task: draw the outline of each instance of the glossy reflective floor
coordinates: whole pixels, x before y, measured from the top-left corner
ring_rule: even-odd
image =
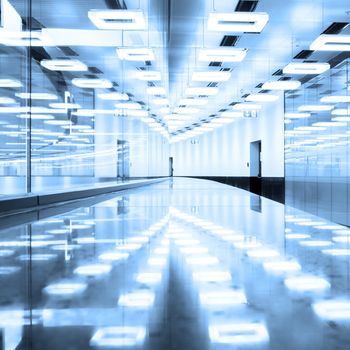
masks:
[[[329,222],[235,188],[212,182],[190,179],[176,179],[136,190],[127,191],[92,206],[87,206],[34,223],[10,228],[1,232],[0,253],[0,305],[1,349],[68,349],[199,349],[203,350],[238,349],[308,350],[313,349],[349,349],[350,340],[349,255],[350,229]]]

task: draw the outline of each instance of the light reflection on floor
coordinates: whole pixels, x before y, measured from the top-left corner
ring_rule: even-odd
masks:
[[[25,349],[184,349],[216,350],[221,349],[321,350],[348,349],[350,341],[350,302],[349,289],[350,229],[265,199],[256,200],[256,196],[235,188],[203,180],[176,179],[125,193],[90,207],[84,207],[44,220],[3,230],[0,241],[0,321],[2,350]]]

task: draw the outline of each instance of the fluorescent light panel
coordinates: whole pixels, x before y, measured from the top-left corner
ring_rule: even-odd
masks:
[[[194,72],[192,76],[192,80],[194,81],[205,82],[221,82],[229,80],[231,76],[231,72],[217,71],[213,72],[209,71],[211,72]]]
[[[330,65],[327,63],[307,63],[291,62],[283,69],[283,73],[286,74],[321,74],[325,72],[330,69]]]
[[[101,29],[114,30],[142,30],[146,29],[146,23],[144,15],[142,11],[116,10],[91,10],[87,13],[89,18],[97,28]]]
[[[224,48],[210,49],[201,49],[199,53],[199,57],[198,60],[204,62],[241,62],[245,57],[247,53],[247,50],[238,48],[222,47]]]
[[[40,63],[41,66],[49,70],[54,71],[87,71],[88,67],[82,62],[78,60],[62,59],[54,59],[52,60],[42,60]]]
[[[263,84],[262,89],[267,90],[293,90],[297,89],[301,86],[301,82],[296,80],[289,80],[285,81],[270,81]]]
[[[75,78],[72,80],[72,84],[80,88],[93,88],[91,89],[100,88],[112,88],[113,85],[109,80],[105,79],[91,79],[79,78]]]
[[[350,35],[333,35],[321,34],[310,46],[310,50],[317,51],[350,51]]]
[[[129,61],[153,61],[155,60],[155,56],[153,50],[149,48],[118,48],[117,50],[117,54],[119,58],[119,59]]]
[[[269,19],[269,15],[267,13],[249,12],[244,12],[222,13],[214,12],[209,14],[208,23],[208,30],[211,31],[238,32],[250,32],[257,33],[261,32],[267,23]]]
[[[188,96],[210,96],[217,95],[219,91],[219,89],[215,87],[190,87],[186,89],[185,94]]]

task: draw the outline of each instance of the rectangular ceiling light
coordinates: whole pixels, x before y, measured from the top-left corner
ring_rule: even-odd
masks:
[[[342,95],[344,96],[325,96],[320,99],[320,102],[327,103],[350,103],[350,96],[346,96]]]
[[[267,90],[293,90],[297,89],[301,86],[301,82],[296,80],[292,80],[282,81],[278,80],[280,81],[269,81],[263,84],[262,89]]]
[[[246,49],[226,47],[222,47],[224,48],[210,49],[201,49],[199,53],[199,57],[198,60],[204,62],[241,62],[245,57],[247,53]]]
[[[152,95],[164,95],[166,94],[166,90],[162,87],[148,87],[146,90],[147,94]]]
[[[159,81],[161,80],[161,76],[160,72],[154,71],[139,71],[141,72],[137,72],[137,79],[147,81]]]
[[[142,109],[142,107],[139,103],[135,102],[121,102],[116,104],[115,107],[121,109],[129,109],[127,110],[133,109],[137,110]]]
[[[260,33],[263,29],[267,23],[269,19],[269,15],[267,13],[249,12],[244,12],[222,13],[214,12],[209,14],[208,23],[208,30],[211,31],[238,32],[247,32]]]
[[[0,97],[0,104],[13,104],[17,102],[12,98],[6,97],[5,97]]]
[[[329,111],[333,109],[335,107],[331,105],[303,105],[298,107],[298,111],[305,112],[316,112]]]
[[[259,110],[263,107],[259,104],[249,103],[236,103],[232,108],[232,109],[237,110]]]
[[[279,96],[270,94],[258,93],[260,94],[251,94],[247,96],[245,100],[249,102],[273,102],[278,100],[279,98]]]
[[[311,114],[309,113],[300,113],[293,112],[289,113],[285,113],[285,118],[290,119],[298,119],[307,118],[311,116]]]
[[[142,11],[116,10],[91,10],[87,13],[89,18],[97,28],[101,29],[110,30],[142,30],[146,29],[146,23],[144,15]]]
[[[88,68],[85,64],[78,60],[62,59],[57,59],[49,60],[45,59],[40,62],[41,66],[49,70],[54,71],[86,71],[89,69]]]
[[[48,38],[43,36],[41,31],[24,31],[14,32],[0,31],[0,44],[8,46],[22,46],[26,47],[29,46],[38,47],[47,46],[51,46],[50,41],[49,43]]]
[[[200,109],[196,108],[184,107],[179,107],[181,108],[176,108],[174,109],[174,113],[183,114],[195,114],[200,112]]]
[[[169,100],[166,98],[157,98],[150,101],[150,102],[156,105],[161,106],[168,106],[169,104]]]
[[[113,85],[109,80],[105,79],[91,79],[79,78],[75,78],[72,80],[72,84],[80,88],[93,88],[91,89],[100,88],[112,88]]]
[[[42,100],[56,100],[58,99],[57,95],[50,93],[28,93],[24,92],[22,93],[16,93],[15,95],[20,98],[23,99]]]
[[[317,51],[350,51],[350,35],[331,35],[323,34],[318,37],[310,46],[310,50]]]
[[[187,88],[185,92],[187,96],[210,96],[217,95],[219,91],[219,89],[215,87],[189,87],[191,88]]]
[[[330,65],[327,63],[305,63],[291,62],[283,69],[283,73],[286,74],[321,74],[325,72],[330,69]]]
[[[0,87],[9,88],[11,88],[22,87],[22,83],[20,81],[13,79],[0,79]]]
[[[201,106],[209,104],[207,99],[200,99],[188,98],[186,99],[181,99],[179,103],[179,105],[194,106]]]
[[[114,101],[123,100],[125,101],[129,100],[129,96],[125,93],[113,92],[109,93],[101,93],[97,95],[98,97],[99,98],[103,100],[110,100]]]
[[[119,58],[119,59],[123,60],[132,61],[153,61],[155,60],[155,56],[153,50],[149,48],[118,48],[117,50],[117,54]]]
[[[231,76],[230,72],[221,71],[213,72],[215,71],[212,71],[208,72],[194,72],[192,78],[193,81],[208,82],[220,82],[229,80]]]
[[[226,111],[221,113],[221,117],[228,118],[242,118],[244,116],[242,112],[236,111]]]

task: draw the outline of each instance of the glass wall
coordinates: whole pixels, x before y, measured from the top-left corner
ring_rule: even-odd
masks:
[[[10,195],[64,189],[103,181],[168,175],[168,132],[162,120],[157,117],[158,109],[166,106],[153,103],[155,99],[161,100],[167,90],[165,65],[163,64],[166,30],[163,26],[163,15],[167,10],[164,5],[151,8],[146,0],[134,1],[97,2],[92,0],[81,2],[66,0],[1,0],[0,65],[0,147],[1,151],[0,168],[0,195]]]
[[[286,141],[285,157],[286,187],[286,204],[291,205],[343,224],[350,225],[349,200],[350,149],[349,144],[350,130],[349,126],[350,116],[350,94],[349,85],[350,77],[349,73],[350,62],[345,54],[337,55],[332,54],[335,57],[327,58],[332,68],[321,75],[304,77],[304,83],[301,89],[286,94],[286,129],[285,133]]]

